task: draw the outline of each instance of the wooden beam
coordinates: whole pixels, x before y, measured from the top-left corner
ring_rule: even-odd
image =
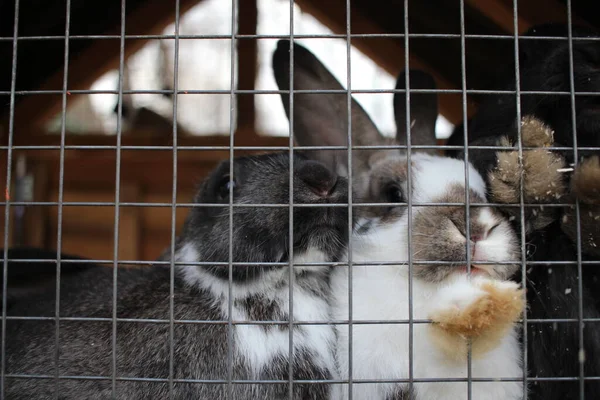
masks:
[[[69,62],[68,79],[68,90],[84,90],[89,89],[93,82],[106,72],[119,67],[120,57],[120,47],[117,40],[97,40]],[[142,3],[133,11],[127,15],[126,31],[130,34],[160,34],[175,18],[175,1],[149,0]],[[15,109],[15,127],[19,132],[18,136],[24,136],[24,131],[33,128],[43,128],[45,123],[60,111],[61,107],[60,95],[30,95],[20,100]],[[37,89],[42,90],[55,90],[63,86],[63,72],[62,68]],[[143,47],[149,41],[144,39],[126,40],[124,51],[125,60]],[[180,15],[184,13],[202,0],[179,0],[180,6]],[[120,22],[106,34],[111,35],[117,35],[121,32]],[[69,101],[73,101],[78,95],[74,94],[69,96]]]
[[[63,206],[63,230],[74,233],[88,233],[93,232],[104,235],[114,235],[114,206]],[[139,247],[142,233],[147,231],[160,232],[169,237],[171,229],[171,207],[154,207],[148,206],[140,207],[120,206],[120,215],[130,215],[135,212],[136,223],[129,226],[129,222],[120,221],[120,233],[122,239],[129,238]],[[65,188],[64,197],[64,202],[114,202],[114,191],[109,190]],[[166,203],[171,203],[171,195],[166,193],[160,193],[155,190],[151,190],[145,195],[134,191],[138,197],[130,197],[123,192],[121,202]],[[189,210],[183,207],[177,209],[176,218],[176,229],[181,229]],[[186,187],[182,197],[179,203],[190,203],[194,193]],[[127,188],[135,188],[140,186],[138,182],[130,181],[123,184]],[[57,222],[57,214],[53,213],[51,221],[55,229]],[[58,198],[58,190],[52,193],[53,198]]]
[[[514,18],[512,6],[507,8],[507,4],[500,0],[488,0],[484,1],[476,0],[466,0],[466,3],[473,8],[477,10],[486,17],[492,21],[503,30],[509,33],[513,34],[514,30]],[[527,30],[532,25],[529,21],[524,19],[521,13],[518,16],[518,32],[521,33]]]
[[[255,85],[258,67],[258,52],[257,39],[237,39],[238,61],[238,88],[241,90],[251,90],[255,89]],[[255,35],[257,31],[257,23],[258,13],[257,0],[244,0],[239,2],[238,20],[239,28],[239,34],[250,35]],[[237,127],[243,129],[253,130],[255,125],[255,106],[254,95],[248,94],[237,95]]]
[[[358,49],[395,77],[404,69],[406,62],[404,55],[404,44],[403,39],[389,38],[352,38],[352,45]],[[346,2],[339,0],[296,0],[297,4],[306,12],[312,15],[336,34],[346,34]],[[439,95],[440,113],[451,122],[455,124],[462,122],[462,93]],[[363,15],[351,9],[351,33],[356,34],[364,33],[373,34],[384,34],[388,33],[376,23]],[[420,69],[432,75],[435,79],[439,89],[460,89],[446,79],[437,71],[413,55],[411,55],[409,61],[410,68]],[[468,99],[467,106],[467,115],[472,115],[475,110],[475,104]]]
[[[290,146],[288,137],[266,136],[259,136],[254,129],[238,129],[235,133],[235,146],[271,147]],[[71,146],[115,146],[117,136],[100,133],[87,133],[83,136],[67,132],[65,136],[65,144]],[[149,135],[143,131],[133,132],[126,136],[121,137],[121,146],[172,146],[173,142],[171,137],[166,135]],[[13,145],[18,146],[59,146],[61,142],[60,134],[44,134],[37,130],[28,132],[24,135],[15,136]],[[178,147],[195,146],[213,147],[218,146],[229,146],[230,139],[228,133],[220,135],[202,136],[184,136],[178,139]],[[92,154],[95,150],[83,150]],[[70,150],[66,153],[76,152],[78,150]]]
[[[76,255],[85,258],[99,260],[113,259],[114,240],[112,235],[98,235],[94,232],[88,232],[84,234],[80,232],[68,232],[64,231],[62,235],[61,245],[61,252]],[[57,237],[56,229],[55,228],[51,238],[52,247],[56,247]],[[112,267],[112,265],[106,265],[106,267]]]
[[[556,22],[567,23],[567,10],[566,6],[555,0],[544,0],[543,2],[529,1],[523,1],[518,3],[518,33],[522,34],[535,25],[552,22]],[[513,0],[466,0],[466,3],[472,8],[477,10],[483,15],[492,21],[498,26],[510,34],[514,34]],[[573,23],[580,25],[585,25],[589,26],[589,24],[577,16],[573,16]]]
[[[6,190],[7,162],[7,155],[6,151],[2,151],[4,152],[0,152],[0,187]],[[4,248],[5,230],[5,214],[6,210],[3,204],[0,208],[0,248]],[[11,245],[11,237],[10,233],[12,229],[12,224],[10,224],[8,232],[9,238],[8,244]],[[11,206],[11,214],[13,213],[13,209]]]
[[[48,207],[30,206],[26,208],[24,219],[24,233],[25,245],[35,247],[43,248],[46,246],[48,237]],[[40,202],[48,201],[48,173],[44,163],[34,160],[28,159],[29,173],[33,178],[33,201]]]
[[[121,207],[119,217],[119,247],[118,251],[119,259],[136,260],[141,256],[142,236],[141,232],[142,226],[142,210],[138,207]],[[120,202],[141,202],[141,198],[139,185],[135,183],[131,183],[127,182],[122,186],[120,194],[121,195]]]
[[[163,150],[151,150],[155,146],[171,146],[172,142],[167,138],[149,138],[142,134],[122,138],[122,146],[145,147],[141,150],[121,150],[121,181],[139,182],[143,191],[151,187],[154,192],[171,193],[173,176],[173,151],[167,147]],[[89,190],[95,187],[101,190],[114,190],[117,155],[115,149],[101,149],[67,149],[64,153],[64,180],[66,187],[80,187]],[[201,178],[219,162],[229,157],[229,136],[217,136],[215,137],[182,137],[178,143],[178,193],[188,187],[193,191]],[[259,149],[235,150],[235,156],[268,152],[273,147],[287,148],[290,140],[286,137],[262,137],[250,132],[246,134],[237,132],[235,146],[259,147]],[[34,150],[14,149],[14,155],[25,154],[28,158],[36,160],[47,173],[49,188],[54,189],[58,187],[60,166],[59,150]],[[115,137],[98,134],[94,135],[67,135],[66,137],[66,145],[83,146],[97,145],[102,146],[115,146]],[[18,140],[20,145],[55,146],[60,145],[60,137],[56,135],[37,135]],[[186,202],[192,197],[185,195],[180,200]],[[189,146],[195,146],[194,150],[185,150]],[[195,147],[209,147],[206,151]],[[222,149],[214,150],[215,145]],[[96,171],[92,175],[88,171]],[[50,197],[49,201],[57,201]]]

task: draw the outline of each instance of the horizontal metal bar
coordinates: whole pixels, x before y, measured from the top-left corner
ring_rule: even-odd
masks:
[[[352,324],[367,325],[387,325],[428,324],[434,323],[434,321],[427,319],[402,319],[374,320],[356,319],[352,318]],[[526,323],[531,324],[567,323],[586,322],[600,323],[600,318],[582,318],[581,320],[577,318],[550,318],[548,319],[528,319]],[[251,326],[288,326],[291,321],[275,320],[256,321],[244,320],[233,320],[232,325]],[[293,325],[307,326],[320,325],[347,325],[351,322],[348,320],[293,320]],[[180,320],[174,319],[173,322],[180,325],[229,325],[229,320]],[[149,319],[117,318],[116,322],[127,323],[156,324],[169,324],[171,319]],[[82,322],[101,322],[112,323],[114,318],[86,317],[59,317],[59,321]],[[56,317],[28,316],[7,316],[6,320],[23,321],[56,321]],[[523,320],[516,320],[515,323],[523,323]]]
[[[185,145],[176,145],[177,151],[282,151],[289,150],[290,146],[219,146]],[[116,150],[118,146],[110,145],[16,145],[12,146],[0,146],[0,150],[20,150],[24,151],[43,150],[85,150],[93,151],[98,150]],[[476,145],[443,145],[411,145],[410,148],[414,150],[424,149],[443,150],[486,150],[509,151],[517,151],[517,147],[496,146],[488,145],[484,146]],[[121,145],[120,150],[137,151],[172,151],[174,146],[170,145]],[[404,150],[409,147],[406,145],[353,145],[351,150]],[[301,151],[328,150],[348,150],[348,146],[293,146],[294,150]],[[564,151],[573,150],[573,147],[557,146],[549,146],[543,148],[550,151]],[[596,146],[589,147],[579,146],[577,150],[590,150],[588,151],[600,150],[600,147]],[[522,150],[535,150],[540,147],[533,147],[523,146]],[[197,139],[202,139],[202,136],[196,136]],[[105,136],[108,138],[114,138],[114,136]],[[52,137],[52,135],[44,135],[46,136]]]
[[[226,266],[230,265],[237,266],[289,266],[290,262],[239,262],[197,261],[196,262],[166,261],[117,260],[118,264],[123,266],[130,265],[167,265],[204,266]],[[391,260],[393,261],[357,262],[352,261],[352,266],[391,266],[408,264],[408,260]],[[61,259],[60,263],[67,264],[71,263],[84,264],[114,264],[115,260],[107,259],[102,260],[86,259]],[[296,263],[292,262],[292,265],[298,267],[318,267],[329,266],[333,267],[348,266],[348,263],[340,262],[328,262]],[[559,260],[561,261],[525,261],[526,265],[531,266],[539,265],[548,266],[572,265],[578,263],[576,260],[570,261]],[[413,260],[411,264],[418,265],[455,265],[462,261],[417,260]],[[57,263],[57,259],[14,259],[8,258],[7,261],[17,263]],[[486,261],[480,260],[479,263],[491,263],[495,265],[511,265],[517,263],[521,264],[522,260],[494,261]],[[596,265],[600,264],[600,260],[595,260],[591,261],[581,260],[582,265]]]
[[[214,380],[189,379],[173,379],[173,382],[180,383],[203,384],[226,384],[229,382],[236,384],[285,384],[290,382],[289,379],[283,380]],[[476,378],[414,378],[409,381],[413,382],[430,383],[441,382],[466,382],[469,380],[473,382],[509,382],[513,381],[521,382],[524,378]],[[390,383],[408,383],[409,379],[399,379],[395,380],[385,379],[359,379],[353,378],[352,383],[357,384]],[[168,382],[168,378],[115,377],[117,381],[148,382],[164,383]],[[111,380],[112,376],[81,376],[59,375],[58,379],[63,380]],[[57,379],[57,377],[52,375],[5,374],[5,378],[18,379]],[[579,377],[533,377],[527,379],[530,381],[568,381],[579,380]],[[338,384],[349,383],[349,381],[341,379],[323,380],[298,380],[294,379],[293,382],[298,383],[321,383]],[[600,380],[600,376],[587,376],[582,379],[587,381]]]
[[[231,205],[219,203],[173,203],[121,202],[69,202],[67,201],[59,202],[2,201],[0,206],[5,206],[10,203],[11,206],[63,206],[84,207],[82,206],[109,207],[119,206],[120,207],[160,207],[193,208],[223,208],[227,209],[231,208],[289,208],[291,204],[252,204],[238,203]],[[530,203],[522,204],[488,203],[469,203],[469,207],[497,207],[520,208],[532,208],[573,207],[574,203]],[[305,204],[295,203],[290,207],[297,208],[347,208],[349,203],[333,203],[321,204],[311,203]],[[365,207],[407,207],[408,203],[367,203],[353,202],[352,207],[360,208]],[[438,203],[413,203],[412,207],[465,207],[465,203],[443,202]]]
[[[230,95],[232,91],[221,89],[182,89],[172,90],[150,89],[137,89],[133,90],[123,90],[123,94],[161,94],[194,95],[211,94]],[[290,94],[289,90],[234,89],[233,94],[264,95]],[[300,94],[347,94],[349,90],[343,89],[294,89],[291,93]],[[351,89],[349,94],[387,94],[406,93],[406,89]],[[66,95],[97,94],[111,94],[118,95],[119,92],[115,90],[85,89],[67,89]],[[486,94],[503,95],[517,95],[515,90],[467,89],[465,93],[482,95]],[[21,96],[30,95],[63,95],[65,91],[56,89],[58,90],[28,90],[14,91],[15,95]],[[408,89],[409,93],[457,94],[464,93],[459,89]],[[570,96],[572,92],[564,91],[547,91],[532,90],[528,91],[524,90],[519,92],[522,95],[547,95]],[[600,92],[594,91],[579,91],[574,94],[580,96],[599,96]],[[0,95],[10,95],[11,91],[0,91]]]
[[[198,34],[179,35],[177,36],[170,34],[145,34],[140,35],[124,35],[125,40],[231,40],[232,38],[245,40],[254,39],[290,39],[290,35],[280,34],[238,34],[232,35]],[[462,35],[447,33],[442,34],[430,33],[410,33],[407,35],[403,33],[374,33],[336,34],[332,33],[330,34],[294,34],[293,38],[296,40],[309,39],[349,39],[389,38],[404,39],[406,35],[411,38],[452,39],[460,39]],[[68,40],[121,40],[121,35],[96,35],[93,34],[89,35],[69,35]],[[510,40],[515,41],[515,35],[473,34],[464,34],[465,39],[487,39]],[[63,35],[38,35],[36,36],[21,36],[17,37],[17,41],[65,40],[67,38]],[[568,41],[568,37],[564,36],[516,36],[520,40],[555,40]],[[573,42],[584,41],[599,41],[600,37],[573,37]],[[0,37],[0,41],[13,41],[14,37]]]

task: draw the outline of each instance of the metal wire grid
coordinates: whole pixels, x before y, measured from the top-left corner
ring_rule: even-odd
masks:
[[[10,210],[10,203],[5,204],[5,224],[3,276],[2,309],[2,327],[0,373],[0,397],[4,398],[5,385],[6,359],[5,355],[6,341],[6,314],[8,267],[8,260],[7,262],[9,239],[8,234]],[[13,49],[11,73],[10,113],[7,158],[7,178],[6,182],[7,188],[11,183],[12,149],[14,127],[14,116],[16,77],[17,59],[17,43],[18,29],[19,5],[19,0],[15,0],[14,32],[13,37]]]
[[[575,130],[575,95],[600,95],[600,93],[575,91],[573,68],[573,42],[596,40],[600,38],[573,38],[571,1],[567,0],[568,38],[536,37],[536,40],[567,40],[569,46],[570,92],[524,91],[520,90],[519,40],[533,39],[517,35],[469,35],[465,33],[464,0],[460,0],[460,34],[414,34],[409,32],[408,18],[409,14],[408,0],[404,1],[404,34],[351,34],[350,0],[346,0],[346,33],[327,35],[295,35],[293,29],[293,4],[290,0],[290,35],[250,35],[237,33],[237,1],[232,0],[232,35],[179,35],[179,0],[175,2],[176,14],[174,35],[125,35],[126,0],[121,0],[121,35],[70,35],[70,0],[66,2],[65,36],[18,36],[20,0],[15,0],[14,31],[12,38],[0,38],[0,41],[11,41],[13,46],[11,89],[0,94],[10,96],[10,115],[7,145],[0,148],[7,151],[7,187],[11,186],[11,171],[13,150],[60,150],[59,197],[57,202],[23,202],[5,201],[4,267],[3,272],[2,346],[0,396],[4,396],[5,378],[56,379],[57,389],[61,379],[93,380],[111,380],[114,394],[117,381],[167,382],[171,396],[174,383],[226,383],[231,397],[234,383],[289,383],[289,398],[293,396],[293,366],[290,362],[287,381],[265,380],[233,380],[233,327],[239,325],[287,325],[289,329],[289,356],[293,355],[293,326],[299,325],[342,324],[349,326],[350,356],[352,352],[352,326],[364,324],[409,324],[409,352],[410,366],[408,380],[359,380],[364,383],[389,382],[407,383],[410,387],[417,382],[462,381],[466,379],[419,379],[414,377],[412,366],[413,354],[412,337],[413,325],[432,321],[412,318],[412,268],[419,264],[447,264],[442,261],[417,261],[412,259],[412,245],[408,259],[378,264],[393,265],[402,262],[409,264],[409,320],[352,320],[352,268],[349,268],[349,321],[293,321],[293,292],[290,284],[289,321],[233,321],[232,313],[233,266],[242,264],[233,261],[232,236],[234,207],[289,207],[290,231],[290,252],[293,252],[293,207],[314,206],[293,204],[293,152],[305,149],[330,149],[347,150],[350,184],[352,184],[352,149],[406,149],[409,164],[412,150],[430,148],[426,146],[411,146],[410,129],[410,93],[460,93],[462,97],[463,120],[467,120],[467,94],[515,94],[518,120],[521,116],[520,95],[525,94],[546,94],[570,96],[572,121]],[[179,151],[208,151],[228,149],[233,181],[234,151],[239,150],[288,150],[290,155],[290,196],[288,204],[234,204],[232,191],[229,198],[229,261],[221,263],[210,262],[184,263],[200,265],[223,265],[229,268],[229,318],[225,321],[175,320],[173,313],[174,303],[174,266],[180,263],[174,261],[176,232],[175,227],[176,209],[182,207],[208,207],[221,205],[177,203],[177,156]],[[177,94],[229,94],[233,105],[237,94],[289,94],[290,110],[289,130],[293,128],[293,93],[347,93],[348,131],[348,147],[325,146],[309,147],[294,146],[291,134],[288,147],[235,146],[234,109],[230,110],[230,133],[229,146],[182,146],[177,144]],[[171,232],[170,261],[156,261],[151,264],[170,264],[170,292],[169,319],[138,319],[117,317],[117,297],[113,296],[113,318],[88,318],[60,317],[60,271],[62,262],[113,264],[113,292],[116,294],[118,267],[123,264],[150,264],[139,260],[118,260],[120,207],[144,207],[148,206],[171,207]],[[290,90],[238,90],[234,85],[236,74],[235,46],[237,40],[257,39],[298,39],[302,38],[339,38],[347,40],[347,91],[293,89],[294,49],[290,44]],[[411,90],[408,73],[405,82],[407,90],[352,90],[350,52],[353,38],[403,38],[405,46],[405,69],[409,68],[409,38],[455,38],[461,41],[461,89]],[[58,206],[57,249],[56,259],[9,260],[13,262],[41,262],[56,261],[57,268],[55,317],[7,317],[6,310],[10,207],[18,205]],[[175,324],[227,324],[229,335],[228,376],[221,380],[173,379],[173,333]],[[407,146],[352,146],[351,93],[405,93],[407,117]],[[61,376],[58,367],[58,348],[61,321],[96,321],[111,322],[113,327],[112,346],[112,376]],[[131,378],[116,376],[116,327],[119,322],[169,324],[169,344],[170,358],[168,379],[152,378]],[[61,260],[62,236],[62,210],[64,206],[115,206],[113,259],[95,260]],[[121,154],[122,150],[171,150],[173,155],[172,203],[140,203],[120,201],[120,182]],[[55,370],[54,375],[7,375],[5,368],[6,321],[11,320],[55,320],[56,335]],[[134,93],[173,93],[173,146],[121,146],[122,95]],[[189,39],[231,39],[231,90],[181,90],[177,88],[179,41]],[[63,200],[65,150],[116,150],[115,202],[67,202]],[[109,93],[118,94],[118,117],[116,145],[65,145],[67,100],[68,93],[78,94]],[[68,90],[69,41],[79,39],[120,39],[119,86],[117,91]],[[123,90],[124,46],[126,39],[175,39],[173,90]],[[466,87],[466,58],[465,41],[469,38],[514,40],[516,90],[471,90]],[[62,94],[62,104],[60,146],[13,146],[15,102],[16,95],[37,95],[42,94]],[[63,90],[47,91],[36,90],[16,91],[17,49],[19,42],[24,40],[65,40]],[[578,280],[579,290],[578,318],[533,319],[523,316],[523,359],[527,366],[527,323],[549,323],[578,322],[580,343],[583,343],[583,326],[585,322],[600,322],[600,318],[583,318],[582,279]],[[521,243],[521,274],[525,284],[527,265],[577,265],[579,278],[582,274],[582,266],[596,262],[582,260],[579,204],[576,202],[577,228],[577,261],[551,261],[526,262],[525,242]],[[582,362],[578,377],[528,377],[525,368],[522,383],[553,381],[578,381],[580,385],[580,399],[584,399],[583,387],[586,380],[600,380],[600,377],[585,377]],[[350,242],[348,263],[303,263],[296,266],[345,265],[369,265],[369,263],[353,262]],[[521,236],[525,238],[524,209],[536,205],[524,202],[522,190],[518,206],[521,211]],[[577,139],[574,131],[574,147],[552,147],[558,150],[572,150],[576,161],[579,150],[599,150],[595,147],[577,147]],[[349,384],[351,399],[353,376],[351,356],[347,379],[326,382]],[[467,380],[470,400],[472,382],[493,380],[472,378],[470,351]],[[385,204],[354,204],[350,191],[348,202],[350,223],[353,208]],[[513,14],[514,32],[518,32],[518,0],[513,0]],[[292,263],[261,263],[261,265],[289,266],[289,280],[294,280]],[[467,194],[466,204],[448,203],[434,205],[464,205],[468,221],[470,207],[485,204],[470,204]],[[407,205],[410,216],[412,206],[435,206],[431,204],[413,203],[409,192]],[[497,146],[468,146],[473,149],[502,149]],[[463,149],[463,146],[435,146],[439,149]],[[519,156],[527,148],[519,140],[518,146]],[[467,241],[467,264],[470,270],[470,245]],[[556,203],[547,207],[559,207],[569,205]],[[341,204],[327,204],[317,206],[334,207]],[[465,124],[464,137],[467,144],[467,129]],[[469,175],[464,168],[468,188]],[[409,233],[411,229],[411,220],[409,216]],[[316,380],[303,382],[324,382]],[[520,124],[518,135],[521,139]]]

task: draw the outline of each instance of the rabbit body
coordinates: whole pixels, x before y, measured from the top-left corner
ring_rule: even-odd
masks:
[[[274,208],[236,207],[232,209],[233,230],[229,232],[228,192],[234,184],[234,204],[284,204],[289,201],[289,154],[273,154],[235,159],[235,181],[230,181],[228,162],[222,164],[202,185],[195,203],[220,203],[225,207],[193,207],[175,247],[172,315],[171,310],[171,268],[165,265],[137,268],[119,268],[117,275],[116,317],[122,319],[113,324],[113,272],[111,268],[93,267],[61,281],[59,317],[96,318],[91,321],[61,320],[58,332],[53,318],[46,320],[8,319],[6,335],[6,397],[12,399],[51,398],[56,392],[61,399],[106,399],[114,392],[116,399],[289,399],[290,389],[294,399],[325,399],[331,396],[331,386],[325,382],[289,384],[291,359],[293,380],[327,380],[334,377],[335,328],[319,322],[329,320],[329,266],[294,266],[291,284],[289,266],[260,265],[260,263],[287,262],[289,254],[289,211],[288,207]],[[346,209],[301,207],[294,210],[294,263],[327,262],[338,259],[346,243],[348,218]],[[348,183],[330,172],[322,165],[294,154],[294,202],[301,203],[345,202]],[[12,306],[8,316],[32,317],[55,317],[55,290],[48,290]],[[101,377],[105,379],[20,379],[14,375],[41,375],[53,377],[57,372],[60,376]],[[282,381],[278,383],[227,383],[228,379]],[[231,233],[234,266],[217,264],[227,261]],[[318,322],[293,326],[290,333],[290,320]],[[229,326],[227,318],[246,323]],[[290,314],[290,292],[293,297],[293,314]],[[188,322],[170,324],[171,315],[175,320]],[[169,377],[175,380],[170,388]]]
[[[355,235],[352,241],[352,262],[372,264],[352,266],[352,321],[390,321],[391,324],[355,324],[352,328],[352,377],[356,380],[408,380],[410,376],[409,362],[411,353],[410,328],[408,323],[395,324],[391,321],[408,321],[412,303],[412,318],[418,320],[431,319],[434,315],[448,311],[465,310],[484,300],[488,295],[480,286],[488,281],[512,292],[516,287],[516,283],[477,276],[470,281],[465,273],[451,274],[439,280],[430,269],[448,269],[445,265],[413,265],[412,293],[409,287],[409,269],[407,263],[377,266],[377,262],[395,262],[408,259],[408,216],[405,214],[394,222],[377,222],[363,234]],[[408,383],[355,383],[352,388],[353,399],[456,399],[467,398],[468,385],[466,381],[468,374],[467,358],[460,355],[452,356],[440,349],[440,343],[429,324],[415,323],[412,327],[412,378],[417,379],[443,379],[462,378],[464,382],[414,382],[411,393]],[[449,159],[421,154],[413,156],[411,161],[415,164],[413,182],[414,202],[430,202],[441,197],[452,184],[465,185],[455,178],[464,174],[464,163]],[[522,379],[521,352],[517,333],[512,324],[489,349],[473,356],[471,368],[473,378],[503,379]],[[514,254],[514,237],[504,221],[484,240],[479,242],[485,258],[491,260],[508,261]],[[472,382],[473,399],[520,399],[523,393],[523,382],[507,381],[503,382]],[[348,267],[334,269],[332,276],[333,312],[335,319],[349,320],[349,275]],[[429,237],[430,245],[422,248],[414,247],[416,259],[432,260],[432,254],[438,254],[436,260],[444,260],[445,246],[444,224],[434,221],[439,233]],[[337,355],[340,377],[347,380],[349,368],[349,333],[347,325],[338,325],[338,342]],[[413,239],[424,233],[419,226],[419,214],[427,212],[424,207],[413,206]],[[480,176],[470,167],[470,185],[483,197],[483,182]],[[476,218],[484,224],[496,224],[498,220],[485,207]],[[511,267],[493,274],[494,278],[505,277],[515,268]],[[347,398],[348,387],[345,385],[343,398]],[[452,240],[461,240],[458,232]]]

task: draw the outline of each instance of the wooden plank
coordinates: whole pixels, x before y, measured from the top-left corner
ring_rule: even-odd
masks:
[[[64,205],[62,208],[62,229],[64,233],[69,232],[75,234],[89,234],[92,232],[98,235],[112,236],[114,232],[114,207],[104,206],[72,206]],[[58,226],[58,208],[54,206],[49,209],[49,222],[48,227],[49,231],[54,232],[52,235],[55,239]]]
[[[5,190],[6,186],[6,175],[7,157],[7,153],[7,151],[0,152],[0,189]],[[0,248],[4,248],[5,232],[5,214],[6,210],[4,205],[0,205]],[[3,201],[5,198],[4,193],[1,194]],[[9,245],[10,243],[10,237],[9,239]]]
[[[518,33],[522,34],[535,25],[553,22],[567,23],[567,9],[565,5],[555,0],[543,0],[543,2],[539,1],[523,1],[518,3]],[[466,0],[467,4],[478,11],[508,33],[514,34],[513,0],[488,0],[484,1],[476,0]],[[573,19],[574,24],[591,26],[586,22],[574,14]]]
[[[171,230],[171,207],[144,207],[139,209],[142,215],[143,225],[143,231],[163,232],[169,237]],[[171,203],[171,196],[167,194],[147,193],[144,197],[144,202],[149,203]],[[180,232],[184,222],[189,212],[189,208],[178,207],[176,213],[176,226],[175,228],[176,234]],[[182,202],[189,203],[192,201],[194,193],[191,191],[180,192],[178,194],[178,199],[186,199]]]
[[[9,211],[8,231],[5,230],[6,217],[5,219],[6,208],[3,204],[0,208],[0,235],[0,248],[4,248],[5,239],[5,235],[8,235],[8,244],[10,247],[13,243],[14,217],[14,207],[12,204]],[[7,169],[7,152],[5,151],[0,154],[0,187],[2,190],[1,194],[3,202],[10,198],[14,190],[14,183],[11,188],[6,187]],[[11,176],[11,181],[14,182],[14,172]]]
[[[92,231],[100,233],[114,233],[114,206],[72,206],[64,205],[63,210],[63,228],[73,232],[84,232]],[[148,230],[170,232],[171,228],[171,207],[158,206],[154,207],[150,206],[121,206],[120,211],[121,215],[136,215],[140,229],[144,231]],[[73,191],[66,192],[65,201],[68,196],[69,201],[96,202],[112,201],[114,194],[109,192],[90,194]],[[190,209],[179,207],[176,213],[176,231],[179,232]],[[158,195],[154,194],[143,199],[142,202],[170,203],[171,199],[166,195]],[[57,216],[56,209],[54,206],[50,218],[50,224],[53,228],[57,226]],[[191,201],[191,196],[186,193],[188,199],[186,203]]]
[[[472,0],[466,0],[466,3],[473,8],[477,9],[482,14],[488,18],[505,31],[512,34],[514,33],[514,18],[512,4],[509,8],[506,3],[500,0],[488,0],[484,1]],[[531,27],[531,22],[525,19],[522,14],[518,14],[518,32],[522,33]]]
[[[47,244],[48,220],[48,208],[41,206],[27,206],[25,214],[25,229],[24,236],[26,245],[34,247],[39,247],[44,248]],[[49,194],[48,179],[48,173],[43,162],[29,160],[30,172],[32,174],[34,187],[33,194],[33,201],[39,202],[48,201]]]
[[[162,231],[148,231],[145,237],[142,250],[141,260],[146,261],[153,261],[157,259],[165,250],[170,249],[171,244],[170,239],[170,233]]]
[[[387,38],[368,39],[364,38],[352,38],[352,45],[368,56],[393,76],[397,76],[405,67],[404,46],[403,39]],[[336,34],[346,34],[346,2],[341,0],[297,0],[296,3],[305,11],[312,15]],[[440,113],[451,122],[456,124],[462,121],[462,95],[458,93],[440,96]],[[390,33],[383,30],[378,24],[357,12],[351,8],[351,34],[383,34]],[[446,79],[437,71],[413,55],[411,55],[409,61],[410,67],[423,70],[431,74],[435,79],[439,89],[458,89],[458,87]],[[472,101],[468,101],[467,115],[472,115],[475,109],[475,105]]]
[[[4,238],[5,228],[5,206],[1,205],[3,206],[0,206],[0,248],[4,248],[4,242],[5,236]]]
[[[99,234],[114,234],[114,206],[77,206],[63,205],[63,229],[68,231],[84,233],[95,232]],[[171,207],[157,206],[120,206],[120,213],[122,218],[131,218],[135,225],[127,227],[126,235],[131,235],[139,243],[143,231],[154,231],[171,232]],[[114,191],[97,191],[67,189],[64,193],[63,201],[68,202],[114,202]],[[132,193],[124,195],[124,189],[121,190],[122,196],[121,201],[126,202],[160,203],[167,204],[171,202],[171,196],[167,194],[150,193],[142,196],[138,189],[139,185],[127,184],[125,190]],[[176,232],[179,232],[190,209],[179,207],[176,213]],[[56,207],[52,207],[50,214],[50,224],[54,230],[58,223]],[[183,198],[185,203],[190,203],[194,195],[190,190],[178,193],[178,198]],[[55,201],[58,196],[58,192],[53,192],[49,197]],[[134,187],[139,193],[134,195]],[[122,220],[120,225],[125,226]]]
[[[235,133],[235,146],[244,146],[268,147],[275,146],[289,146],[289,140],[285,137],[259,136],[254,129],[238,129]],[[65,144],[69,146],[116,146],[116,136],[111,136],[101,133],[95,133],[91,132],[84,135],[79,135],[66,132]],[[61,141],[60,135],[54,134],[45,134],[43,130],[24,131],[24,135],[15,136],[14,141],[14,146],[59,146]],[[126,136],[121,137],[121,146],[143,146],[147,147],[158,146],[172,146],[173,142],[171,137],[162,136],[154,137],[143,132],[133,132]],[[178,139],[179,148],[187,146],[204,146],[208,147],[221,146],[229,146],[229,133],[205,136],[185,136]]]
[[[238,88],[241,90],[251,90],[255,89],[255,85],[258,67],[258,52],[257,39],[237,39],[238,75]],[[239,8],[238,12],[239,18],[239,33],[246,35],[255,35],[257,27],[257,19],[258,13],[257,0],[245,0],[239,2]],[[254,95],[248,94],[237,95],[237,128],[252,130],[255,124],[255,106]]]
[[[113,239],[107,235],[100,236],[91,234],[85,235],[78,232],[74,233],[66,231],[62,235],[62,242],[61,251],[65,253],[71,254],[90,259],[113,259]],[[51,238],[51,245],[56,243],[56,231],[54,231]]]
[[[151,150],[153,146],[173,146],[168,138],[150,138],[139,135],[135,137],[124,137],[122,141],[123,146],[143,146],[145,150],[121,150],[121,180],[126,181],[138,182],[143,185],[154,185],[153,191],[170,193],[172,184],[172,150]],[[211,137],[183,137],[178,142],[178,184],[182,189],[193,188],[216,163],[229,158],[229,138],[225,136]],[[92,184],[103,190],[111,187],[114,192],[114,182],[116,171],[116,153],[115,149],[72,150],[65,150],[65,180],[71,187],[75,185],[90,188]],[[288,147],[289,141],[284,137],[263,137],[255,135],[236,134],[236,146],[247,146],[263,148],[259,150],[235,150],[235,156],[267,152],[264,148],[277,147]],[[51,187],[57,188],[59,179],[59,150],[19,150],[29,157],[46,163]],[[98,134],[96,135],[68,135],[66,142],[68,146],[115,146],[115,137]],[[33,146],[60,146],[60,137],[53,135],[40,135],[22,139],[18,145]],[[186,146],[207,147],[207,150],[184,150]],[[221,150],[213,150],[216,146],[224,148]],[[101,171],[90,175],[89,171]],[[152,174],[147,173],[152,169]]]
[[[119,67],[119,57],[120,49],[118,42],[115,47],[115,40],[97,40],[85,50],[79,53],[74,60],[69,63],[68,90],[80,90],[89,89],[93,82],[106,72]],[[126,30],[128,34],[160,34],[164,28],[175,20],[175,1],[149,0],[142,3],[127,16]],[[53,117],[61,108],[61,97],[54,95],[32,95],[24,98],[17,106],[15,110],[15,125],[20,131],[18,137],[25,136],[28,127],[42,128],[49,118]],[[63,68],[41,86],[38,90],[55,90],[63,85]],[[127,41],[124,50],[125,59],[139,50],[146,44],[147,40],[141,39]],[[181,15],[202,0],[179,0]],[[120,33],[120,20],[117,25],[105,34],[110,35],[116,35]],[[78,95],[69,95],[69,101],[73,101]]]
[[[135,260],[139,258],[141,254],[141,244],[143,239],[141,230],[142,228],[142,213],[140,207],[120,207],[119,212],[119,247],[118,251],[119,257],[124,259]],[[138,185],[129,183],[120,190],[120,201],[129,202],[137,202],[141,201],[141,193]]]

